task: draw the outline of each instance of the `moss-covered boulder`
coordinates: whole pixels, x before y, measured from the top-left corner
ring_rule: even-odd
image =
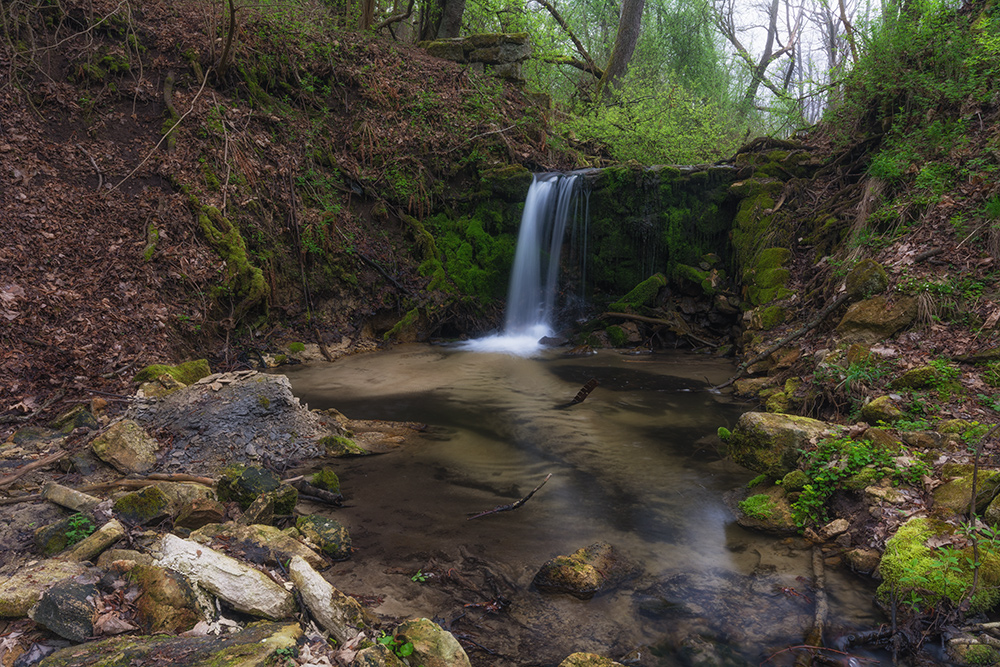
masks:
[[[356,443],[353,439],[343,436],[327,436],[320,439],[320,444],[325,448],[326,456],[337,457],[365,456],[371,453]]]
[[[920,608],[931,609],[939,602],[946,599],[956,606],[965,600],[971,589],[974,574],[970,563],[975,562],[972,546],[955,533],[957,525],[924,517],[908,519],[888,542],[878,567],[883,580],[877,591],[879,599],[888,606],[894,600],[907,601],[913,595],[918,596]],[[971,598],[970,611],[974,613],[992,608],[1000,601],[1000,553],[981,544],[979,550],[979,582]],[[958,552],[958,559],[945,561],[956,548]]]
[[[509,165],[504,167],[484,172],[480,178],[480,182],[486,191],[488,196],[492,198],[497,198],[507,202],[514,202],[523,203],[534,177],[531,171],[521,165]]]
[[[343,560],[349,558],[352,553],[352,545],[350,536],[346,527],[334,519],[312,515],[300,516],[296,522],[296,527],[306,539],[316,546],[325,554],[335,560]]]
[[[881,423],[890,424],[901,419],[905,415],[902,411],[895,403],[894,399],[886,394],[875,398],[862,407],[861,414],[862,419],[869,424],[875,425]]]
[[[153,382],[162,375],[167,375],[183,385],[191,385],[212,373],[206,359],[199,359],[185,362],[176,366],[160,364],[148,366],[134,376],[133,381],[138,382]]]
[[[885,270],[879,263],[869,259],[864,259],[859,262],[848,274],[845,280],[845,289],[850,299],[867,299],[882,293],[887,289],[889,280]]]
[[[291,514],[297,502],[297,491],[292,487],[282,484],[279,476],[270,470],[255,466],[232,466],[225,470],[217,483],[217,492],[219,500],[225,502],[236,502],[242,510],[247,510],[260,496],[272,492],[281,492],[275,497],[274,514]]]
[[[933,508],[937,514],[945,518],[957,514],[967,514],[972,500],[973,484],[973,466],[949,465],[942,471],[950,480],[935,488],[933,492]],[[1000,490],[1000,470],[980,469],[977,474],[976,485],[975,512],[984,513],[991,505]]]
[[[168,635],[138,636],[125,635],[59,650],[42,660],[38,667],[100,667],[112,665],[197,665],[226,667],[235,666],[244,667],[283,664],[283,656],[295,650],[297,640],[303,635],[299,623],[259,622],[232,633],[197,637],[176,637]]]
[[[135,492],[131,492],[124,495],[115,502],[113,508],[118,518],[127,524],[134,525],[147,525],[161,520],[170,515],[170,501],[160,488],[150,486]]]
[[[194,589],[184,577],[174,571],[150,565],[137,565],[128,572],[130,581],[138,585],[141,592],[135,603],[137,611],[137,618],[144,631],[153,634],[161,633],[178,634],[191,629],[201,618]]]
[[[740,417],[728,443],[728,453],[735,462],[755,472],[766,474],[773,479],[778,479],[797,468],[798,453],[812,440],[817,440],[837,429],[832,424],[800,416],[755,412],[747,412]]]
[[[608,309],[612,311],[634,311],[648,305],[652,305],[661,288],[667,285],[667,280],[664,275],[659,273],[651,276],[638,284],[623,297],[609,305]]]
[[[340,481],[338,476],[334,470],[328,467],[324,467],[310,476],[310,484],[318,488],[335,493],[340,493]]]
[[[861,343],[869,345],[885,340],[912,324],[917,315],[916,299],[909,297],[901,297],[891,302],[883,295],[852,304],[836,328],[837,337],[844,343]]]
[[[889,385],[891,389],[906,389],[917,390],[926,389],[935,386],[939,380],[940,374],[936,368],[928,365],[910,369],[892,380]]]
[[[618,550],[607,542],[599,542],[580,549],[568,556],[558,556],[546,562],[536,574],[533,580],[534,587],[546,592],[568,593],[582,599],[588,599],[599,593],[609,591],[636,573],[635,566]]]
[[[124,419],[109,426],[107,430],[92,441],[91,448],[95,455],[121,472],[126,474],[146,472],[153,468],[157,462],[156,454],[159,444],[136,422],[130,419]]]
[[[766,486],[756,486],[751,489],[742,489],[735,493],[726,496],[726,500],[736,516],[738,524],[746,528],[777,535],[795,535],[799,529],[794,520],[790,504],[785,487],[771,484]]]
[[[421,618],[406,621],[398,626],[393,634],[396,638],[405,642],[412,643],[413,649],[411,663],[426,667],[470,667],[469,657],[454,636],[429,619]]]
[[[64,518],[52,524],[40,527],[35,531],[34,540],[36,551],[46,557],[52,556],[80,542],[95,531],[97,527],[91,515],[79,513]]]
[[[766,401],[766,410],[773,413],[790,414],[796,412],[802,404],[802,399],[795,396],[796,392],[802,384],[801,378],[788,378],[782,389],[771,394]]]

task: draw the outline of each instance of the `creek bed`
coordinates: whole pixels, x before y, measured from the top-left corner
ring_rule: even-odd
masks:
[[[719,426],[731,427],[747,406],[705,389],[734,372],[728,361],[682,353],[629,356],[606,350],[590,357],[566,357],[550,350],[532,359],[416,345],[287,370],[295,393],[312,408],[335,408],[354,419],[418,421],[430,426],[401,449],[383,455],[335,461],[349,505],[333,514],[350,528],[357,553],[351,560],[335,565],[330,579],[349,594],[382,596],[375,611],[388,616],[434,618],[471,642],[473,665],[549,665],[576,651],[592,651],[618,660],[629,653],[642,665],[686,664],[700,656],[720,664],[756,664],[788,646],[801,644],[814,619],[812,548],[801,539],[763,536],[738,527],[722,496],[754,476],[724,458],[716,433]],[[531,579],[545,561],[602,540],[612,543],[639,565],[640,574],[617,590],[586,600],[536,592]],[[875,628],[882,619],[872,602],[874,584],[839,568],[825,569],[829,608],[827,639],[855,630]],[[552,473],[552,478],[520,508],[468,521],[469,514],[517,501]],[[510,604],[500,615],[475,605],[487,602],[486,589],[502,595]],[[592,377],[600,383],[582,404],[565,406]],[[788,652],[770,664],[783,664]]]

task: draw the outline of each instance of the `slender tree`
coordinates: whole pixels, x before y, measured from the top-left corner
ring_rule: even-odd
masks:
[[[631,62],[640,34],[642,17],[645,4],[645,0],[624,0],[613,49],[603,74],[598,84],[598,98],[610,91],[616,91]]]

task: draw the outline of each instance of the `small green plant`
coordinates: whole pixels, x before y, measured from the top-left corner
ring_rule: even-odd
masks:
[[[398,658],[405,659],[412,655],[414,651],[414,644],[410,641],[405,641],[403,638],[383,633],[375,640],[380,644],[391,650]]]
[[[69,518],[69,526],[66,532],[67,546],[71,546],[81,541],[94,532],[96,528],[94,524],[89,518],[82,514],[75,514]]]
[[[772,518],[774,515],[775,506],[772,500],[765,494],[756,494],[738,503],[739,509],[748,516],[760,520],[766,520]]]
[[[765,482],[768,478],[766,474],[761,474],[751,480],[747,484],[747,488],[750,489],[761,484]]]
[[[418,570],[411,578],[411,582],[412,581],[419,583],[423,583],[427,582],[430,578],[428,574],[423,573],[422,570]]]

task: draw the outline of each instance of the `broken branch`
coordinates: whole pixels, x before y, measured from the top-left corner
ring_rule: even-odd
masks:
[[[505,505],[498,506],[492,509],[469,516],[467,520],[471,520],[477,518],[506,511],[512,511],[522,506],[545,484],[552,475],[552,473],[548,473],[542,482],[523,498],[513,503]]]

